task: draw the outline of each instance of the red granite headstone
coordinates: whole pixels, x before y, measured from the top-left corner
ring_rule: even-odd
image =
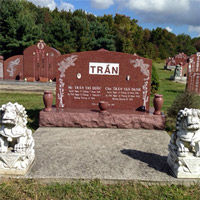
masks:
[[[180,65],[181,67],[181,74],[179,75],[184,76],[188,75],[187,74],[188,62],[188,56],[187,55],[183,53],[180,53],[175,56],[175,61],[176,65]]]
[[[3,76],[4,78],[3,73],[3,69],[4,61],[4,57],[2,56],[0,56],[0,80],[3,80]]]
[[[165,62],[166,62],[166,64],[165,68],[168,69],[175,69],[176,67],[176,65],[181,65],[181,76],[187,75],[186,74],[188,63],[188,57],[187,55],[183,53],[180,53],[178,54],[173,57],[171,57],[167,58]]]
[[[185,64],[187,62],[188,56],[187,55],[183,53],[180,53],[175,56],[175,61],[176,65],[180,63]]]
[[[24,50],[24,78],[29,77],[34,77],[37,82],[40,78],[48,78],[48,80],[55,80],[56,76],[56,72],[57,68],[56,63],[56,59],[59,55],[60,57],[60,52],[53,48],[47,45],[41,40],[35,45],[31,46]]]
[[[11,57],[6,60],[5,59],[4,66],[4,79],[7,80],[19,80],[19,75],[22,74],[23,74],[23,55],[16,55]]]
[[[184,63],[186,64],[182,64],[181,67],[181,76],[185,76],[186,78],[188,71],[188,67],[189,63]]]
[[[166,67],[169,66],[175,66],[176,64],[174,57],[170,57],[166,59],[165,64],[166,62]]]
[[[190,92],[195,92],[199,94],[200,94],[200,52],[199,52],[195,54],[190,56],[188,69],[187,84],[187,90],[192,91]]]
[[[92,51],[68,54],[60,56],[57,61],[58,69],[56,85],[56,107],[62,109],[86,109],[95,110],[99,109],[98,104],[100,101],[104,101],[108,102],[108,110],[135,110],[143,108],[149,111],[151,78],[151,68],[152,64],[151,60],[137,56],[124,53],[115,52],[103,50],[98,51]]]

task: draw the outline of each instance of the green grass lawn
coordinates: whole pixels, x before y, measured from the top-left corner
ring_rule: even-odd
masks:
[[[179,93],[184,91],[185,89],[185,84],[174,82],[168,79],[174,74],[174,71],[164,70],[164,63],[154,63],[155,66],[157,70],[158,76],[159,74],[160,85],[158,93],[163,95],[164,101],[163,107],[163,111],[167,111],[165,110],[171,105],[175,98]]]
[[[34,94],[30,93],[22,93],[0,92],[0,105],[10,102],[14,103],[17,102],[20,104],[22,104],[26,109],[28,117],[28,127],[32,129],[32,131],[35,131],[39,126],[39,113],[44,107],[43,98],[43,94],[39,94],[35,93]],[[55,103],[55,95],[54,97],[54,105]]]
[[[141,184],[128,183],[126,184],[115,184],[109,185],[100,183],[100,181],[96,180],[86,183],[80,182],[61,184],[42,184],[32,180],[8,180],[0,183],[0,199],[39,199],[37,200],[46,199],[99,199],[103,200],[108,199],[122,199],[126,200],[130,199],[164,199],[193,199],[200,199],[200,184],[195,184],[189,187],[182,186],[168,185],[163,186],[159,185],[153,185],[145,186]],[[39,116],[39,112],[44,106],[42,96],[42,94],[16,93],[0,92],[0,105],[9,102],[17,102],[25,106],[28,116],[28,126],[34,131],[38,128]],[[173,75],[172,71],[163,70],[164,63],[155,63],[160,80],[160,87],[158,93],[164,95],[164,103],[163,110],[165,111],[171,105],[177,94],[185,90],[185,85],[183,84],[173,82],[168,79]],[[152,95],[151,101],[152,103],[153,96]],[[55,102],[55,95],[54,97],[54,104]]]
[[[79,182],[60,184],[56,183],[52,184],[41,184],[35,181],[31,180],[10,180],[0,184],[0,199],[9,200],[19,200],[26,199],[45,200],[47,199],[52,200],[56,199],[85,200],[130,200],[134,199],[139,200],[188,200],[196,200],[200,199],[200,188],[199,184],[195,184],[189,187],[184,186],[168,185],[164,186],[158,185],[146,185],[130,183],[124,184],[102,184],[99,180],[95,180],[88,183]]]

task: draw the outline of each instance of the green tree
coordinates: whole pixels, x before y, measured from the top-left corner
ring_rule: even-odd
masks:
[[[177,39],[177,53],[183,52],[187,54],[188,55],[190,55],[196,53],[197,49],[196,51],[196,48],[193,46],[191,38],[189,35],[181,34],[182,35],[178,35],[176,39]]]
[[[74,50],[79,52],[82,51],[91,50],[92,48],[92,46],[90,34],[90,26],[89,21],[85,18],[81,18],[77,16],[73,16],[70,22],[70,29],[72,33],[72,37],[74,41],[75,39]]]
[[[141,56],[156,59],[156,58],[165,59],[166,57],[173,56],[179,52],[183,52],[189,55],[196,53],[196,51],[200,51],[200,38],[191,39],[190,36],[183,34],[177,36],[159,27],[151,31],[147,29],[144,29],[138,25],[136,20],[124,15],[117,14],[113,17],[112,15],[97,16],[87,13],[83,10],[75,10],[74,12],[55,9],[52,11],[47,8],[37,6],[26,0],[0,0],[0,54],[7,58],[10,56],[18,54],[22,54],[24,49],[31,45],[36,43],[39,39],[43,39],[47,44],[57,49],[63,53],[69,53],[77,51],[81,51],[96,50],[100,48],[129,53],[131,54],[136,53]]]
[[[195,37],[192,41],[193,44],[197,51],[200,52],[200,37],[196,38]]]
[[[43,34],[44,41],[51,46],[57,49],[62,53],[70,53],[75,51],[74,46],[75,40],[74,42],[70,28],[70,23],[68,23],[65,17],[56,11],[52,13],[51,19],[48,24],[46,22]]]
[[[135,53],[135,51],[133,37],[132,37],[135,32],[137,27],[136,20],[131,20],[130,17],[128,17],[124,15],[116,14],[114,18],[115,29],[116,41],[116,47],[117,51],[125,52],[126,53]]]
[[[116,50],[115,45],[114,35],[111,34],[110,31],[108,24],[106,22],[102,22],[102,23],[97,20],[90,23],[90,31],[92,36],[91,41],[92,39],[92,48],[93,50],[97,50],[101,48],[104,48],[108,50],[114,51]]]
[[[29,2],[21,0],[0,0],[0,34],[0,54],[4,56],[6,58],[12,55],[22,54],[23,50],[27,47],[35,43],[39,38],[41,34],[41,31],[35,22],[35,16],[33,12],[29,12],[26,8]]]

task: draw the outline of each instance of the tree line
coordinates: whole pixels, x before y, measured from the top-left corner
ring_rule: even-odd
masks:
[[[63,54],[82,51],[97,50],[101,48],[104,48],[108,50],[128,53],[132,54],[135,53],[141,56],[153,59],[164,59],[170,56],[183,52],[190,55],[200,50],[200,37],[192,39],[189,35],[182,34],[178,36],[159,27],[153,30],[145,29],[138,25],[138,21],[127,16],[119,14],[111,15],[96,16],[81,10],[75,10],[74,12],[55,9],[52,11],[47,8],[37,6],[26,0],[0,0],[0,54],[6,58],[15,55],[23,54],[23,50],[29,46],[37,43],[40,39],[44,40],[46,44],[58,50]]]

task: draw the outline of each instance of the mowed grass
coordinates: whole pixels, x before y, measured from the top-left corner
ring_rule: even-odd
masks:
[[[60,184],[56,183],[50,184],[42,184],[34,180],[19,180],[11,179],[9,180],[5,180],[0,183],[0,199],[36,199],[40,200],[45,199],[92,199],[96,200],[117,199],[123,200],[140,199],[154,200],[155,199],[182,199],[189,200],[200,199],[200,184],[194,184],[188,187],[180,185],[145,185],[137,183],[111,184],[110,185],[101,183],[99,180],[94,180],[87,183],[82,182],[66,183]],[[9,102],[17,102],[25,106],[28,116],[28,125],[34,132],[38,127],[40,110],[44,108],[43,99],[43,94],[17,93],[13,93],[0,91],[0,105]],[[185,85],[168,80],[173,75],[172,71],[163,70],[164,63],[155,63],[160,80],[160,87],[158,93],[164,95],[164,103],[163,110],[165,111],[171,105],[177,94],[185,90]],[[152,104],[153,96],[152,94],[151,101],[151,106]],[[54,97],[54,105],[55,103],[55,95]]]
[[[145,185],[133,183],[121,184],[103,184],[98,180],[94,180],[87,183],[79,182],[59,184],[60,183],[46,184],[42,184],[32,180],[10,180],[0,184],[0,199],[9,200],[22,200],[27,199],[44,200],[48,199],[49,200],[61,199],[80,200],[133,200],[131,199],[140,200],[168,200],[196,200],[200,199],[200,188],[199,184],[195,184],[189,187],[184,186],[168,185],[164,186],[158,185]]]
[[[14,93],[9,92],[5,92],[1,91],[0,94],[0,105],[5,104],[9,102],[15,103],[16,102],[24,106],[27,112],[28,118],[28,127],[34,131],[39,127],[39,113],[44,107],[43,98],[43,94],[33,93],[22,93],[16,92],[18,93],[12,92]],[[55,95],[54,97],[54,105],[55,103]]]
[[[158,94],[162,94],[164,99],[163,110],[165,113],[168,107],[170,107],[170,106],[175,99],[176,97],[179,93],[184,91],[186,85],[181,83],[176,82],[169,80],[172,75],[173,77],[174,71],[164,70],[164,62],[161,63],[154,63],[155,66],[157,70],[158,76],[159,74],[160,86],[158,92]],[[151,100],[151,104],[152,102],[154,100]],[[154,97],[150,98],[153,99],[153,98]]]

